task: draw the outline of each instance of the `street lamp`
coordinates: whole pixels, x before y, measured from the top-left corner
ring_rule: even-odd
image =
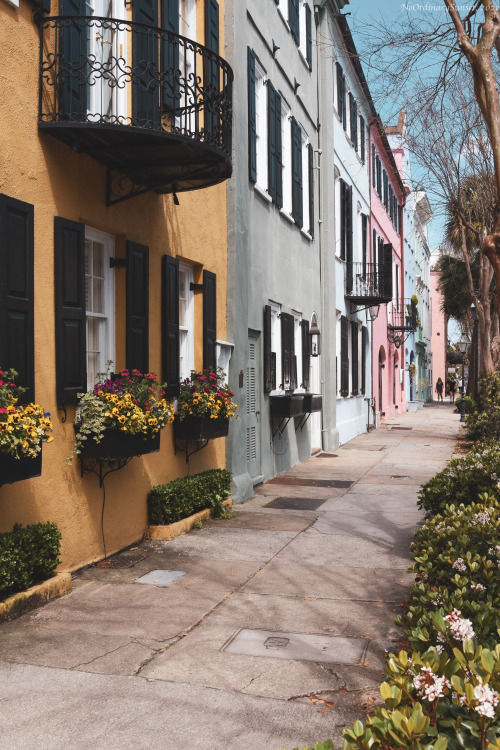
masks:
[[[462,378],[461,393],[462,397],[461,402],[461,412],[460,421],[463,422],[465,421],[465,362],[465,356],[468,345],[468,341],[463,340],[458,342],[458,346],[459,350],[462,355]]]

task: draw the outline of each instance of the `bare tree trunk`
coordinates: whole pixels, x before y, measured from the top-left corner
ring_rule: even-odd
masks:
[[[480,259],[479,282],[479,288],[476,293],[467,245],[466,231],[462,219],[458,216],[462,242],[462,251],[466,268],[468,283],[470,292],[475,302],[478,319],[478,333],[480,357],[480,374],[484,376],[494,371],[494,367],[491,352],[491,317],[489,288],[491,280],[491,271],[482,258]]]

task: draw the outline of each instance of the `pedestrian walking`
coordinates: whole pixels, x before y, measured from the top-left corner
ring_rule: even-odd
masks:
[[[449,385],[450,399],[451,403],[454,403],[455,399],[455,394],[457,386],[457,382],[454,377],[453,375],[450,380]]]
[[[437,400],[439,403],[439,401],[443,402],[443,389],[444,385],[443,381],[440,376],[437,381],[435,389],[437,394]]]

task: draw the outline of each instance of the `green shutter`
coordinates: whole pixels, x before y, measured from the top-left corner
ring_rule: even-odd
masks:
[[[203,285],[204,289],[203,294],[203,369],[215,371],[217,367],[216,354],[217,326],[216,291],[216,274],[206,270],[203,270]]]
[[[294,117],[292,117],[291,135],[292,143],[292,216],[299,227],[303,226],[303,197],[302,174],[302,138],[300,126]]]
[[[248,48],[248,128],[249,150],[249,176],[251,181],[256,182],[257,178],[256,147],[257,134],[256,131],[256,93],[255,70],[255,55],[252,49]]]
[[[264,392],[269,393],[273,388],[273,374],[272,359],[271,336],[271,307],[265,304],[264,311],[263,336],[264,358]]]
[[[288,4],[289,10],[289,24],[291,32],[297,45],[300,45],[300,29],[299,10],[300,0],[289,0]]]
[[[309,234],[314,238],[314,158],[313,147],[310,142],[308,145],[308,169],[309,191]]]
[[[179,263],[177,258],[165,254],[162,259],[162,380],[167,383],[166,393],[171,396],[176,396],[179,392],[180,369],[179,354]]]
[[[126,247],[126,366],[130,371],[137,369],[144,373],[148,373],[149,367],[149,247],[127,240]]]

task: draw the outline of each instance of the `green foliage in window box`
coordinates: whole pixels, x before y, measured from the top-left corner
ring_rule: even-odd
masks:
[[[448,504],[462,504],[467,505],[474,501],[480,493],[487,493],[495,496],[499,495],[498,483],[500,479],[500,447],[495,444],[486,444],[477,446],[465,455],[451,460],[445,469],[437,474],[433,478],[423,485],[419,493],[418,505],[430,514],[442,513]]]
[[[52,576],[55,569],[59,562],[60,543],[61,533],[55,523],[47,522],[24,527],[16,523],[12,531],[0,534],[0,598],[22,591]]]
[[[215,518],[225,516],[225,507],[222,502],[229,497],[232,473],[224,469],[216,469],[203,472],[194,476],[181,478],[152,488],[148,496],[148,507],[149,523],[153,525],[163,525],[173,523],[208,508],[213,509]]]

